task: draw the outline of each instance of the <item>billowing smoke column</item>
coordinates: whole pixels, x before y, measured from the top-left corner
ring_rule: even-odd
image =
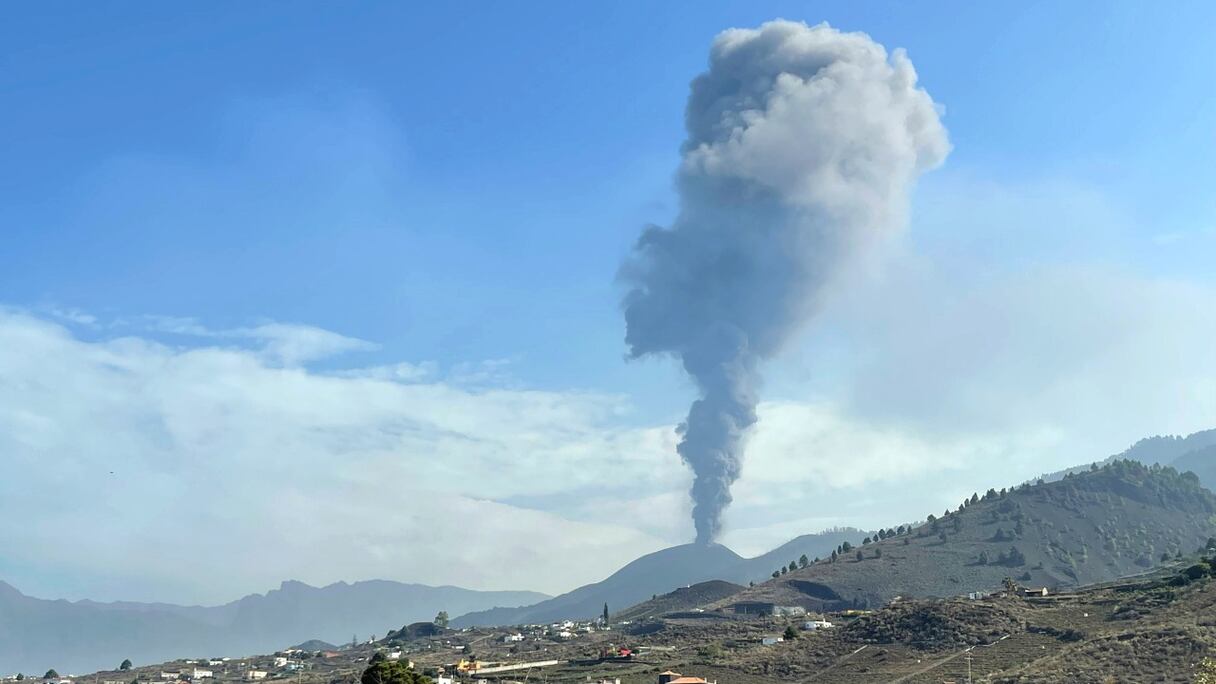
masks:
[[[775,355],[798,328],[815,314],[826,282],[863,249],[904,225],[909,191],[919,174],[942,163],[950,147],[933,100],[917,86],[914,68],[902,50],[891,53],[862,33],[843,33],[829,27],[775,20],[756,29],[732,29],[719,34],[712,46],[708,71],[693,80],[685,116],[688,135],[676,179],[680,200],[679,214],[669,228],[647,227],[620,273],[630,289],[624,300],[630,356],[675,354],[701,391],[680,428],[679,456],[694,470],[693,513],[698,542],[710,543],[720,531],[722,512],[731,501],[730,486],[739,477],[744,435],[755,421],[760,362]]]

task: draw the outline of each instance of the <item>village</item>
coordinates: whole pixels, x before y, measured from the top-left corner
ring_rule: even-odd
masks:
[[[1215,586],[1165,569],[1149,577],[1133,578],[1068,592],[1022,587],[1013,582],[989,594],[972,594],[943,599],[894,600],[884,607],[817,613],[801,607],[756,601],[644,615],[637,619],[565,621],[498,628],[447,629],[431,622],[413,623],[379,638],[369,638],[337,648],[316,640],[264,656],[183,659],[152,665],[123,662],[118,669],[85,675],[7,676],[4,681],[40,680],[36,684],[238,684],[244,682],[303,684],[522,684],[537,682],[593,684],[759,684],[763,682],[960,681],[966,667],[991,672],[1060,652],[1093,630],[1109,629],[1130,614],[1126,601],[1159,601],[1163,591],[1201,606],[1214,599]]]
[[[366,668],[379,662],[397,663],[432,680],[435,684],[507,684],[531,681],[576,681],[603,684],[714,684],[728,681],[712,672],[686,674],[676,671],[702,659],[704,649],[697,638],[687,641],[663,627],[681,625],[681,615],[659,621],[652,618],[609,623],[602,618],[588,621],[569,620],[540,625],[520,625],[505,629],[491,628],[439,629],[428,623],[409,625],[397,632],[345,646],[313,650],[290,648],[265,656],[183,659],[159,664],[136,666],[124,661],[118,670],[82,675],[60,675],[52,670],[42,677],[20,674],[3,677],[4,682],[35,681],[39,684],[236,684],[242,682],[356,684]],[[776,646],[798,634],[831,629],[834,623],[795,607],[746,606],[714,629],[728,634],[742,631],[753,648]],[[689,623],[719,623],[721,615],[702,611],[682,616]]]

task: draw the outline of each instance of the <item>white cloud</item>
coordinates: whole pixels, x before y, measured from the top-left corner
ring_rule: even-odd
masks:
[[[261,342],[263,353],[283,365],[292,366],[332,356],[358,351],[369,351],[377,349],[377,345],[310,326],[275,323],[267,323],[252,328],[235,330],[228,333],[234,336],[245,336]]]
[[[408,384],[370,374],[339,377],[277,364],[275,358],[300,359],[347,348],[325,336],[305,334],[309,343],[285,352],[217,346],[171,347],[136,336],[86,342],[54,323],[12,310],[0,313],[0,446],[10,474],[0,486],[0,526],[12,564],[32,569],[29,577],[11,579],[21,587],[54,567],[56,576],[79,574],[74,591],[101,597],[219,600],[273,586],[286,577],[318,582],[375,577],[486,587],[558,590],[601,578],[612,568],[576,560],[591,557],[625,560],[671,542],[604,518],[568,520],[559,513],[498,503],[493,499],[599,491],[608,474],[624,483],[685,477],[653,430],[630,428],[619,420],[628,407],[620,397],[589,393],[467,388],[439,379]],[[270,348],[300,331],[275,327],[260,338]],[[192,563],[178,563],[175,549],[191,549]],[[124,577],[122,587],[99,584],[104,577]],[[528,553],[546,558],[526,563]],[[507,554],[521,561],[502,565]]]
[[[268,322],[253,326],[228,329],[213,329],[190,317],[156,315],[139,317],[133,321],[118,321],[117,327],[128,327],[139,332],[155,332],[190,337],[222,339],[249,343],[270,362],[285,366],[296,366],[321,359],[353,352],[377,350],[378,345],[362,340],[345,336],[314,326]],[[399,365],[395,372],[406,372],[405,366]],[[386,367],[376,371],[382,374],[389,372]]]

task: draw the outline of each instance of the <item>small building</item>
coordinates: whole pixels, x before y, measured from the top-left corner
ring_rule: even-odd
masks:
[[[772,616],[776,605],[769,602],[747,601],[734,603],[731,608],[735,614]]]
[[[212,670],[199,668],[195,667],[191,674],[191,679],[196,680],[208,678],[213,678],[214,674]]]
[[[703,678],[691,676],[685,676],[673,671],[669,670],[658,674],[658,684],[718,684],[715,682],[710,682]]]
[[[395,651],[390,651],[387,655],[387,659],[394,661],[400,660],[402,656],[402,651],[399,650]]]
[[[766,646],[774,645],[777,643],[783,642],[785,639],[781,636],[766,636],[761,638],[761,645]]]
[[[513,633],[515,634],[510,634],[503,637],[503,643],[511,643],[522,642],[525,638],[523,634],[517,633]]]
[[[161,680],[170,681],[174,681],[178,680],[181,674],[180,672],[161,671],[159,677]]]
[[[830,628],[833,626],[831,622],[824,620],[810,620],[803,623],[803,629],[811,631],[822,629]]]
[[[268,675],[268,671],[251,669],[245,672],[243,677],[245,681],[254,681],[266,679]]]
[[[1033,597],[1046,597],[1049,595],[1049,591],[1047,587],[1043,587],[1039,588],[1025,588],[1022,590],[1023,596],[1028,598]]]
[[[774,606],[772,612],[772,616],[785,617],[801,617],[807,615],[807,610],[800,606]]]

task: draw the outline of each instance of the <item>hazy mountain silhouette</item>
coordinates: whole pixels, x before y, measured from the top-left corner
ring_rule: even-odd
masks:
[[[274,651],[312,639],[346,644],[354,634],[363,638],[382,634],[407,622],[432,619],[442,609],[452,614],[498,605],[532,603],[546,596],[535,592],[481,592],[449,586],[435,587],[378,580],[349,583],[342,582],[319,588],[291,580],[264,594],[253,594],[227,604],[208,607],[153,603],[47,600],[30,597],[0,581],[0,670],[41,673],[53,667],[62,674],[116,667],[125,657],[139,664],[183,657],[237,656]]]
[[[566,619],[592,618],[601,614],[605,603],[613,610],[625,608],[681,587],[709,580],[722,580],[744,584],[767,577],[776,567],[784,565],[804,554],[811,558],[826,555],[842,541],[859,542],[867,533],[850,527],[816,534],[803,535],[766,554],[750,559],[744,558],[721,544],[689,544],[673,547],[645,555],[629,563],[602,581],[580,587],[565,594],[521,608],[498,608],[461,615],[452,622],[453,626],[493,625],[543,623]]]
[[[1216,490],[1216,443],[1208,446],[1196,449],[1183,454],[1171,462],[1171,466],[1180,471],[1187,471],[1194,472],[1199,478],[1201,483],[1209,489]]]
[[[1212,477],[1216,465],[1198,455],[1189,460],[1181,460],[1196,452],[1216,445],[1216,429],[1193,433],[1185,437],[1172,435],[1148,437],[1140,440],[1122,452],[1096,462],[1100,466],[1122,459],[1131,459],[1147,465],[1157,464],[1174,466],[1178,471],[1192,470],[1200,474],[1195,468],[1208,469],[1208,477],[1201,476],[1204,485],[1210,489],[1216,489],[1216,477]],[[1042,475],[1034,480],[1049,482],[1057,481],[1069,474],[1076,474],[1089,470],[1091,464],[1083,464]]]

